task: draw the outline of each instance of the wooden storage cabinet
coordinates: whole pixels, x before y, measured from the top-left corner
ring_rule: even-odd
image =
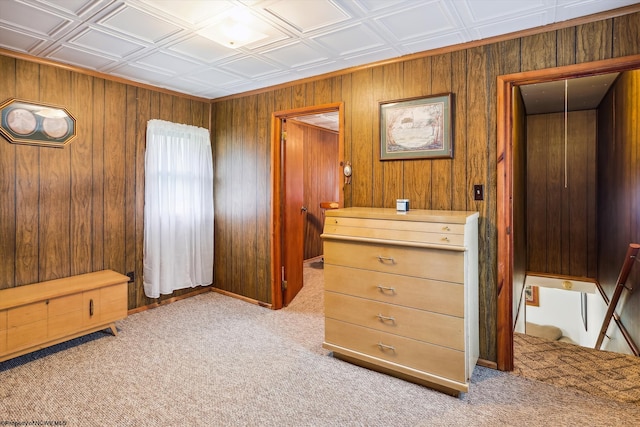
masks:
[[[0,290],[0,361],[8,359],[102,329],[110,328],[114,335],[117,333],[114,322],[126,317],[128,305],[127,276],[108,270],[96,272],[7,289]]]
[[[337,357],[429,386],[454,395],[468,391],[469,380],[478,358],[478,303],[477,212],[431,211],[419,210],[399,213],[392,209],[374,208],[348,208],[327,211],[323,236],[324,245],[325,305],[325,340],[323,345]]]

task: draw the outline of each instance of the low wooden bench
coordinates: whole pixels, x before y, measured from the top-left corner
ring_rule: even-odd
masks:
[[[109,328],[113,334],[117,336],[116,321],[127,317],[128,301],[127,276],[110,270],[104,270],[95,272],[6,289],[0,290],[0,362],[34,351],[78,337]]]

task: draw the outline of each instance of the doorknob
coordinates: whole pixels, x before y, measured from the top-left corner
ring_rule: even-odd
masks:
[[[301,212],[307,212],[308,210],[306,206],[302,206],[301,208]]]

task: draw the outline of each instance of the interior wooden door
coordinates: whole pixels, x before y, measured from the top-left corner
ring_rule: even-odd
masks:
[[[281,271],[283,283],[283,305],[287,306],[303,287],[304,226],[307,209],[304,205],[304,159],[303,128],[293,122],[289,122],[282,128],[286,130],[282,139],[284,197],[283,201],[282,248],[282,258],[283,263]]]

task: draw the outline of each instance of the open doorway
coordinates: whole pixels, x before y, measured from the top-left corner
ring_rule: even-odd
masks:
[[[303,287],[303,260],[321,249],[320,235],[321,225],[320,199],[324,197],[336,198],[339,205],[343,205],[343,187],[339,184],[342,173],[344,147],[343,134],[344,111],[342,103],[336,103],[277,112],[272,114],[272,149],[271,153],[272,209],[271,236],[273,308],[278,309],[288,305]],[[323,148],[316,145],[320,138],[327,142]],[[323,153],[330,149],[333,153]],[[325,159],[318,162],[320,156]]]
[[[497,187],[498,268],[498,304],[497,367],[502,370],[513,370],[514,356],[513,342],[514,334],[514,313],[518,312],[520,301],[514,295],[520,295],[523,288],[527,266],[526,251],[526,191],[523,190],[526,177],[522,166],[526,160],[520,144],[525,125],[521,118],[523,106],[519,96],[512,96],[524,85],[549,81],[555,81],[586,76],[629,71],[640,67],[640,56],[627,57],[538,71],[502,76],[498,78],[498,140]]]

